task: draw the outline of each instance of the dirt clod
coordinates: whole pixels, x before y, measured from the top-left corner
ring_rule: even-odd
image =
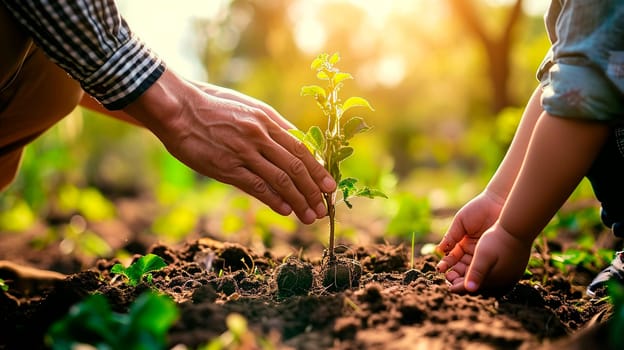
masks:
[[[331,292],[342,291],[346,289],[355,287],[359,285],[359,281],[362,273],[362,269],[360,263],[352,259],[342,258],[328,261],[326,265],[322,269],[322,281],[324,288]]]
[[[287,297],[297,295],[306,295],[311,289],[313,285],[313,278],[314,278],[311,264],[303,262],[297,259],[288,259],[288,261],[279,266],[276,271],[276,278],[279,297]]]
[[[414,270],[409,270],[408,261],[388,257],[405,255],[403,248],[388,245],[351,248],[356,260],[345,259],[348,254],[337,257],[339,263],[327,279],[332,288],[314,288],[313,276],[327,265],[319,261],[309,264],[293,258],[279,268],[272,254],[258,253],[238,245],[201,239],[176,248],[159,246],[154,250],[171,261],[165,269],[154,272],[152,284],[129,287],[109,272],[116,259],[99,260],[91,269],[71,274],[38,295],[14,295],[11,290],[0,293],[0,349],[47,349],[43,339],[49,325],[67,313],[69,307],[93,293],[103,293],[115,312],[125,312],[142,290],[151,289],[171,296],[180,309],[180,317],[168,333],[168,349],[181,344],[191,349],[201,347],[227,331],[226,319],[230,313],[239,313],[247,319],[250,331],[259,339],[268,339],[276,349],[522,349],[539,349],[576,333],[599,314],[609,315],[609,301],[588,298],[577,291],[584,289],[564,274],[550,271],[547,279],[536,270],[503,296],[465,295],[450,293],[443,276],[430,270],[437,258],[433,256],[415,257]],[[295,287],[276,293],[278,269],[286,280],[297,282]],[[382,264],[381,272],[375,272],[371,257]],[[600,341],[592,338],[582,344],[585,349],[593,341]],[[303,271],[303,278],[298,277],[292,270]],[[346,265],[343,261],[352,261],[352,265]]]

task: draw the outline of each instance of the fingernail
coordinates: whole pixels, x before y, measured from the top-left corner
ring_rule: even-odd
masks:
[[[285,203],[281,205],[280,209],[280,213],[286,216],[287,215],[288,215],[292,212],[292,208],[286,203]]]
[[[310,223],[314,221],[317,217],[316,213],[310,209],[307,209],[305,213],[304,214],[304,222],[308,222]]]
[[[478,288],[478,284],[473,281],[468,281],[466,285],[466,289],[473,292],[477,290]]]
[[[335,182],[333,178],[329,177],[325,177],[322,181],[322,185],[326,190],[330,190],[335,188]]]
[[[318,219],[325,217],[327,214],[327,209],[325,205],[325,204],[322,203],[318,205],[316,209],[317,218],[320,218]]]

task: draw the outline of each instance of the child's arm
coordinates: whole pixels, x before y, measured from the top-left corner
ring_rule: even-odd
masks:
[[[481,287],[501,287],[511,285],[521,277],[528,261],[532,242],[572,192],[586,173],[607,138],[609,128],[607,124],[555,117],[544,112],[536,125],[521,169],[502,210],[499,221],[483,235],[477,245],[462,284],[454,283],[453,290],[474,292]]]
[[[446,255],[438,265],[439,271],[445,272],[452,267],[453,271],[448,271],[447,277],[451,282],[465,274],[466,266],[462,261],[469,262],[479,237],[498,220],[503,205],[516,179],[525,156],[533,130],[542,111],[540,103],[541,93],[541,88],[537,88],[532,95],[524,112],[511,144],[502,162],[483,193],[478,196],[463,207],[456,215],[448,231],[438,245],[438,250]],[[466,256],[466,252],[471,252],[470,256]]]

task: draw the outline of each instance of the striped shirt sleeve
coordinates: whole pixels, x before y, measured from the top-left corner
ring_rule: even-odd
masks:
[[[42,0],[0,0],[15,17],[30,33],[37,44],[51,59],[79,82],[84,90],[98,100],[107,108],[112,110],[121,109],[137,98],[161,76],[165,69],[164,62],[156,55],[137,37],[133,34],[128,25],[119,13],[114,0],[81,0],[77,1],[63,0],[52,1]]]

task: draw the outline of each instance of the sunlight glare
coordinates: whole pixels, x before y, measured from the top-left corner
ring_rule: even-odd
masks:
[[[377,63],[376,74],[377,81],[383,86],[389,88],[396,86],[404,79],[406,71],[406,63],[404,58],[399,55],[388,55],[381,57]]]
[[[165,0],[118,0],[117,3],[120,11],[134,32],[174,69],[180,74],[188,78],[204,80],[206,74],[201,64],[197,59],[199,46],[195,41],[196,37],[192,31],[193,19],[203,19],[215,17],[231,0],[215,0],[211,1],[197,0],[186,0],[182,3]],[[147,8],[150,13],[145,13]]]
[[[289,16],[294,26],[293,34],[297,47],[304,52],[310,54],[316,53],[321,50],[326,41],[327,37],[326,31],[318,19],[318,5],[324,0],[316,1],[300,1],[293,4],[289,10]]]

